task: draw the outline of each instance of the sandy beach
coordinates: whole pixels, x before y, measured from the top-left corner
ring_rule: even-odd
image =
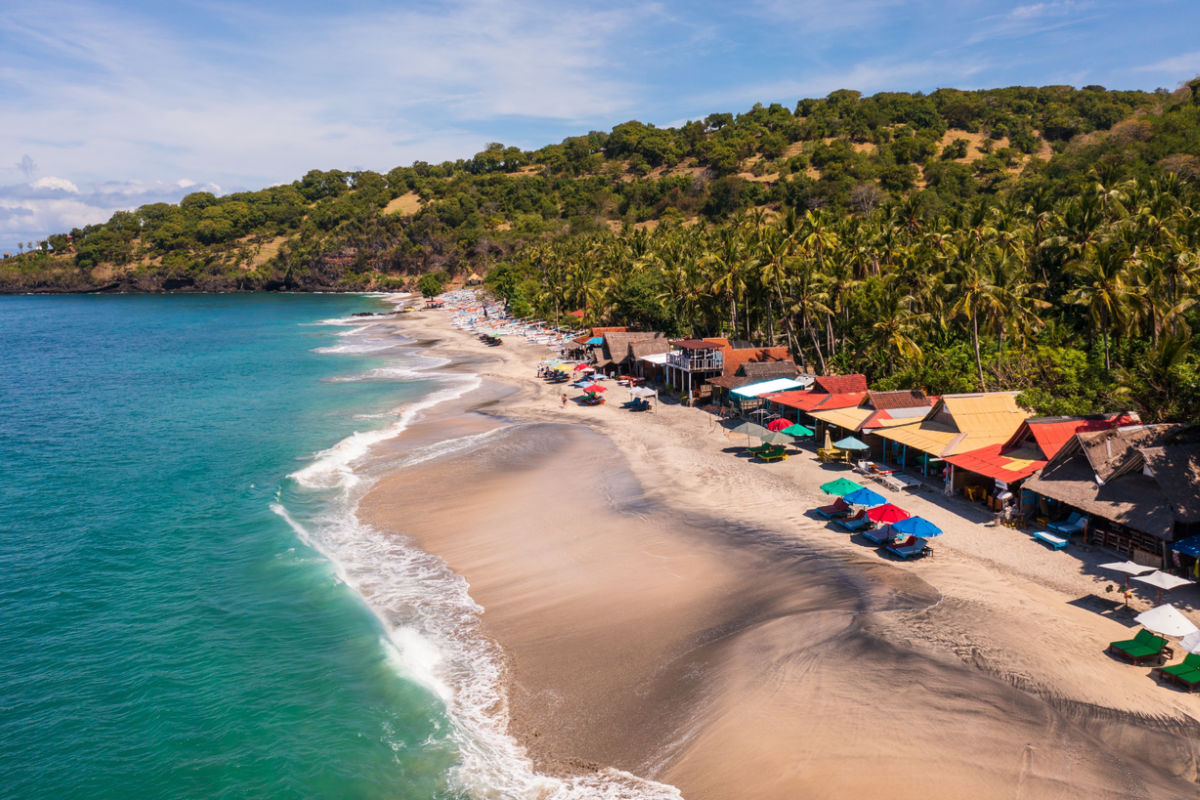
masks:
[[[359,506],[363,521],[411,539],[468,581],[485,632],[505,655],[509,730],[547,774],[578,773],[609,766],[676,786],[686,798],[1180,798],[1200,793],[1200,698],[1157,684],[1147,667],[1133,667],[1104,654],[1107,641],[1130,637],[1137,627],[1096,565],[1112,558],[1080,547],[1054,553],[1020,532],[994,526],[981,508],[926,491],[894,500],[943,528],[934,557],[903,564],[810,516],[808,510],[829,501],[817,487],[848,470],[819,463],[807,453],[767,465],[744,457],[745,437],[731,437],[703,411],[662,403],[654,413],[630,414],[619,407],[626,394],[613,383],[605,406],[560,405],[561,388],[535,378],[535,365],[546,349],[512,339],[493,349],[451,326],[442,312],[413,312],[390,324],[484,377],[483,388],[433,410],[386,448],[394,452],[494,429],[484,445],[455,451],[383,477]],[[1199,596],[1191,586],[1170,598],[1190,614]]]

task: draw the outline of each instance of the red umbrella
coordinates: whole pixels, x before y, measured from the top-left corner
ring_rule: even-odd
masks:
[[[909,513],[892,504],[889,503],[872,508],[867,511],[867,516],[873,521],[879,523],[885,523],[889,524],[909,518]]]
[[[583,363],[579,363],[573,368],[575,372],[576,371],[582,370],[587,368],[587,365]]]
[[[772,431],[777,432],[791,426],[792,422],[782,417],[771,422],[767,426],[767,428]]]
[[[585,386],[581,387],[584,392],[591,393],[598,393],[606,391],[605,387],[593,383]]]

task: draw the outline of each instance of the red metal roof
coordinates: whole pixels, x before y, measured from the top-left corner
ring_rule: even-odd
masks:
[[[1004,449],[1014,448],[1031,435],[1044,456],[1049,460],[1077,433],[1105,430],[1134,422],[1129,416],[1115,414],[1105,419],[1087,419],[1076,417],[1033,418],[1025,421],[1005,444]]]
[[[1014,460],[1000,454],[1005,445],[998,444],[955,455],[945,456],[944,460],[960,468],[1007,483],[1011,483],[1024,479],[1047,464],[1046,460],[1033,461],[1027,467],[1017,470],[1005,468]]]
[[[834,394],[809,390],[793,390],[766,395],[768,401],[807,412],[819,409],[826,410],[853,407],[858,405],[866,395],[866,391]]]

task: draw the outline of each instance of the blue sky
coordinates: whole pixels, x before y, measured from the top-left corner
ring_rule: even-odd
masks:
[[[1200,73],[1200,4],[1191,0],[1052,0],[1018,3],[953,0],[771,0],[572,3],[543,0],[463,0],[456,2],[162,0],[93,2],[6,0],[0,28],[0,248],[15,251],[15,244],[109,217],[113,211],[205,189],[220,193],[290,182],[311,168],[375,169],[470,156],[494,140],[528,149],[633,119],[669,126],[716,111],[743,112],[756,102],[788,104],[840,88],[875,91],[1065,84],[1131,89],[1173,88]]]

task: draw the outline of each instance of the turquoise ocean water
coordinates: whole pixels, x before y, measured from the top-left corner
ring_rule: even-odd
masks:
[[[505,733],[499,661],[491,643],[476,633],[477,609],[463,584],[435,558],[360,524],[352,512],[377,471],[405,465],[371,463],[370,446],[397,434],[425,408],[479,385],[475,376],[438,374],[436,359],[354,312],[387,308],[380,298],[362,296],[236,295],[208,296],[0,297],[0,790],[3,798],[623,798],[676,797],[674,790],[612,771],[567,781],[539,776]],[[436,449],[409,455],[413,465],[438,453]]]

